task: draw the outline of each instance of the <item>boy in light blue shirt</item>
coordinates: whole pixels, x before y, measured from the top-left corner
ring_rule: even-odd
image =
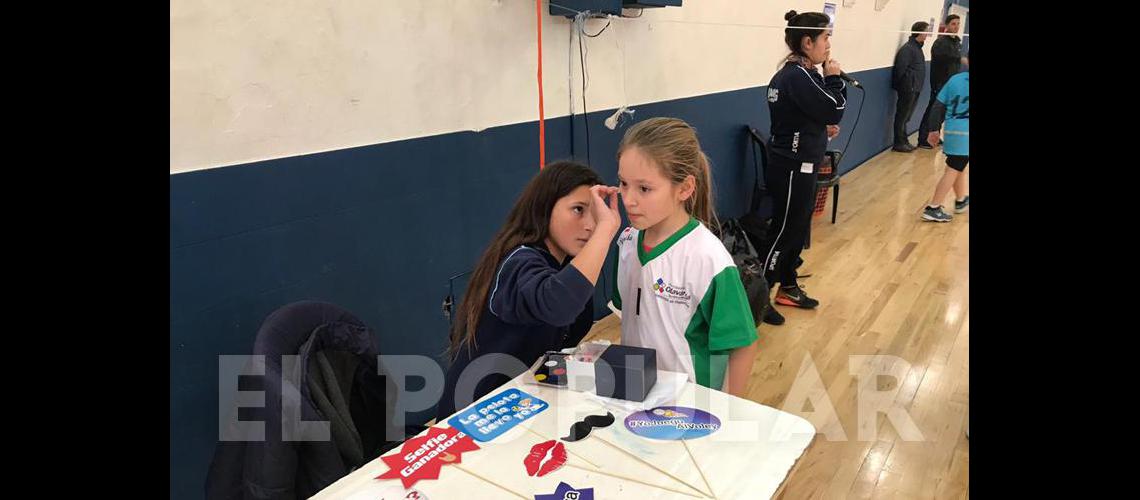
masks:
[[[940,126],[945,115],[945,125],[943,149],[947,157],[947,169],[935,188],[934,196],[924,209],[922,217],[926,221],[947,222],[952,221],[952,216],[941,209],[941,204],[949,190],[953,188],[955,195],[955,213],[964,213],[968,208],[969,202],[968,185],[964,171],[969,163],[969,73],[967,65],[967,71],[959,73],[951,77],[939,92],[927,125],[931,131],[927,139],[930,144],[937,144]]]

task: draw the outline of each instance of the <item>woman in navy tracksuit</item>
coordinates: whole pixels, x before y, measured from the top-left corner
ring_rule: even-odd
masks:
[[[828,140],[838,134],[838,125],[844,113],[846,101],[846,85],[840,76],[841,68],[838,62],[830,59],[830,19],[824,13],[812,12],[799,14],[791,10],[785,17],[788,22],[785,39],[791,53],[769,83],[768,98],[771,121],[769,150],[772,154],[765,175],[767,187],[774,199],[774,216],[772,228],[776,236],[766,255],[765,267],[768,284],[781,283],[775,302],[779,304],[810,309],[818,306],[818,301],[807,296],[797,282],[796,267],[811,222],[818,168],[825,152]],[[783,317],[772,307],[764,322],[782,324]],[[825,76],[821,76],[815,68],[821,64]]]

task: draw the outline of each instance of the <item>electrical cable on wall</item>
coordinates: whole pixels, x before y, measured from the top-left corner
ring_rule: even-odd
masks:
[[[588,57],[588,44],[582,37],[595,38],[601,35],[612,23],[613,15],[607,16],[607,23],[597,33],[591,34],[586,29],[585,22],[590,18],[596,18],[600,16],[589,11],[584,11],[577,14],[574,19],[571,34],[571,41],[575,30],[578,34],[579,57],[580,67],[580,74],[582,81],[582,89],[583,117],[586,148],[586,163],[590,164],[592,151],[588,117],[588,107],[586,96],[589,80],[589,69],[586,61]],[[606,120],[606,126],[611,129],[616,128],[610,124],[616,125],[616,121],[622,112],[633,114],[623,105],[615,115]],[[571,125],[571,140],[573,145],[573,125]],[[623,53],[623,72],[624,70],[624,51]],[[574,112],[571,108],[571,120]],[[624,89],[624,72],[623,74],[623,91]]]
[[[572,64],[574,59],[572,56],[573,54],[574,36],[576,29],[568,29],[569,37],[567,47],[568,51],[567,64],[568,62],[567,75],[567,91],[569,100],[570,140],[571,157],[576,158],[575,136],[573,122],[574,114],[573,77]],[[577,19],[575,18],[573,26],[576,26]]]
[[[588,70],[585,62],[587,51],[582,37],[583,35],[590,36],[587,32],[585,26],[585,22],[590,13],[589,12],[576,16],[575,24],[578,34],[580,69],[582,84],[583,119],[585,132],[586,150],[586,164],[591,166],[591,150],[588,117],[588,109],[586,99],[586,93],[588,81]],[[606,297],[610,297],[608,289],[608,279],[606,275],[603,262],[603,273],[602,279],[607,282],[604,286],[606,289]],[[608,21],[606,26],[592,37],[600,35],[610,24]]]
[[[578,42],[579,44],[579,56],[581,67],[582,90],[583,114],[583,119],[585,132],[586,152],[586,164],[590,165],[591,159],[590,155],[591,151],[590,137],[588,119],[588,109],[586,101],[586,93],[588,78],[588,74],[585,63],[584,41],[581,35],[586,34],[584,23],[584,19],[578,24],[579,32]]]
[[[859,121],[864,106],[864,102],[866,95],[866,91],[860,87],[861,97],[859,109],[857,113],[856,118],[851,128],[851,132],[838,160],[842,162],[845,157],[846,150],[850,145],[853,139],[854,133],[857,129],[857,125]],[[834,165],[834,175],[839,176],[840,174],[838,169],[838,165]]]
[[[591,38],[595,38],[601,35],[611,24],[612,20],[608,20],[606,25],[597,33],[591,36],[588,32],[586,32],[584,24],[583,23],[582,29],[582,33]]]

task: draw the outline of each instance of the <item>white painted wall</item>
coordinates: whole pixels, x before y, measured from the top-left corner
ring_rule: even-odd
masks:
[[[525,0],[171,0],[170,174],[465,130],[537,120],[535,3]],[[785,50],[782,42],[785,10],[822,11],[823,0],[685,0],[683,8],[647,9],[639,19],[617,19],[600,37],[587,39],[590,111],[766,85]],[[942,0],[894,0],[877,13],[872,0],[858,0],[851,8],[838,4],[833,56],[842,62],[847,73],[890,65],[912,22],[939,17]],[[543,0],[544,77],[546,117],[566,116],[570,111],[569,70],[574,80],[575,112],[581,112],[577,44],[568,65],[570,20],[548,15],[547,0]],[[587,27],[592,34],[603,27],[606,20],[588,20]]]

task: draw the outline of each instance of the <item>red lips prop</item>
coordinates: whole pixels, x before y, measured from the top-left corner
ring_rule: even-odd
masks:
[[[530,452],[524,460],[524,465],[529,476],[534,476],[541,477],[554,471],[562,467],[567,459],[567,454],[564,445],[560,442],[551,440],[545,442],[539,443],[533,446]]]

